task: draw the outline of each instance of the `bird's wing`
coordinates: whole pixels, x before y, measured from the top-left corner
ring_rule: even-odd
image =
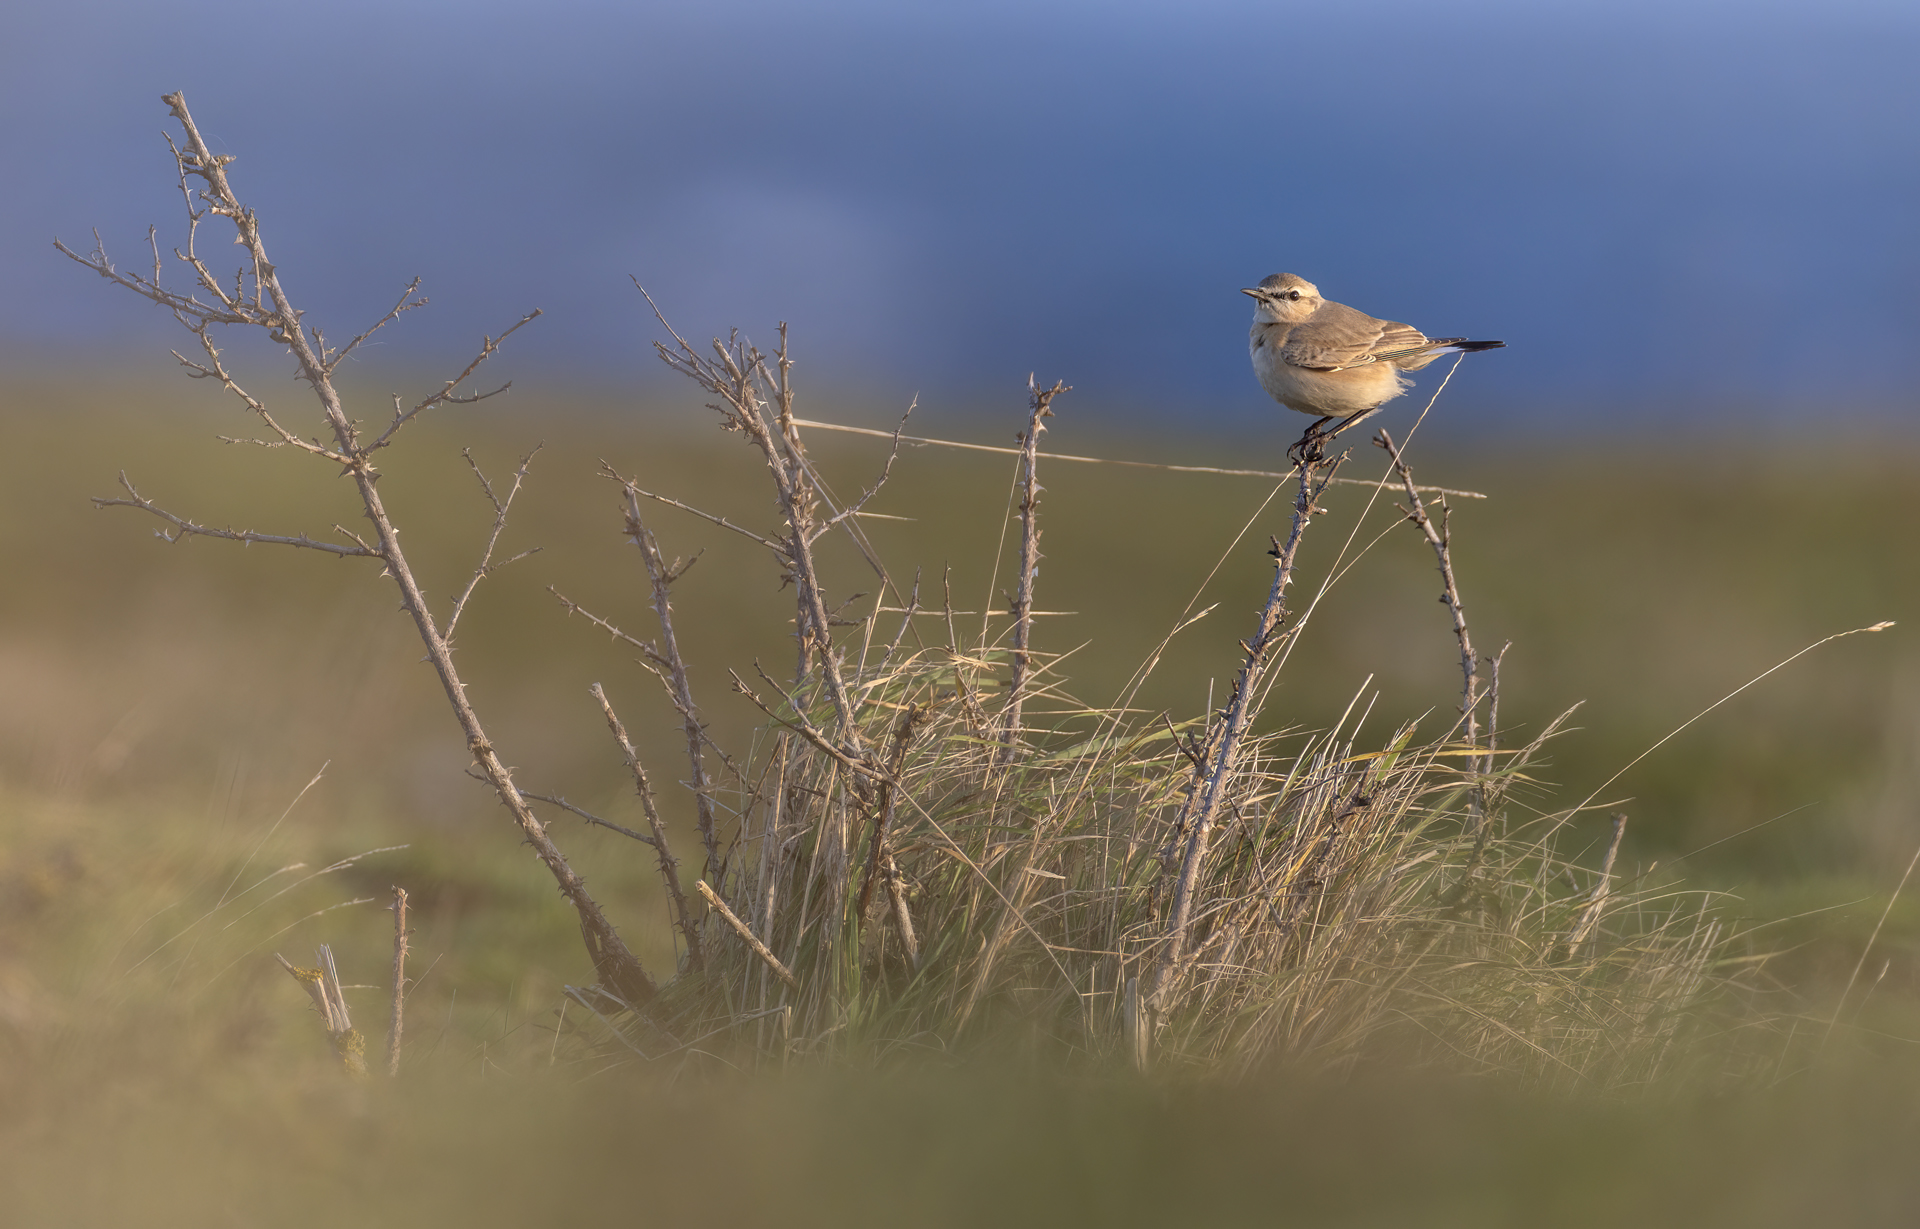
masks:
[[[1376,319],[1344,305],[1327,302],[1307,322],[1293,328],[1281,350],[1281,358],[1291,366],[1321,370],[1337,370],[1414,352],[1429,343],[1422,333],[1408,325]]]

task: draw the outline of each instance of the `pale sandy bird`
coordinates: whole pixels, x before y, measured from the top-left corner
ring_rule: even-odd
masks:
[[[1505,342],[1427,337],[1409,325],[1377,319],[1345,305],[1323,299],[1315,285],[1295,275],[1282,272],[1265,278],[1257,287],[1241,290],[1257,301],[1249,340],[1252,365],[1262,386],[1280,405],[1319,417],[1294,449],[1309,450],[1406,390],[1410,383],[1404,372],[1420,370],[1444,353],[1481,351],[1504,347]],[[1346,420],[1324,434],[1320,428],[1333,419]]]

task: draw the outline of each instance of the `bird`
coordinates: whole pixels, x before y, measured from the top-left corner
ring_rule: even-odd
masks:
[[[1462,338],[1428,338],[1410,325],[1378,319],[1345,305],[1324,299],[1315,285],[1292,273],[1275,273],[1255,286],[1241,291],[1256,300],[1249,345],[1253,368],[1262,388],[1282,406],[1319,417],[1289,452],[1298,459],[1318,458],[1322,444],[1407,389],[1410,383],[1405,373],[1422,369],[1446,352],[1470,353],[1505,347],[1504,341],[1475,341]],[[1326,433],[1320,428],[1337,418],[1343,421]]]

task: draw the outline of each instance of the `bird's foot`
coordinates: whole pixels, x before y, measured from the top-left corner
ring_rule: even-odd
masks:
[[[1324,446],[1331,434],[1322,431],[1317,424],[1309,429],[1290,447],[1287,454],[1290,461],[1300,467],[1307,467],[1318,463],[1324,459]]]

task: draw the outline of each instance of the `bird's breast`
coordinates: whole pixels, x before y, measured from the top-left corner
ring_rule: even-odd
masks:
[[[1292,410],[1317,415],[1343,417],[1369,409],[1400,394],[1405,381],[1391,364],[1370,363],[1340,370],[1322,371],[1293,366],[1285,361],[1280,348],[1285,342],[1256,332],[1249,342],[1253,368],[1262,387],[1274,400]]]

